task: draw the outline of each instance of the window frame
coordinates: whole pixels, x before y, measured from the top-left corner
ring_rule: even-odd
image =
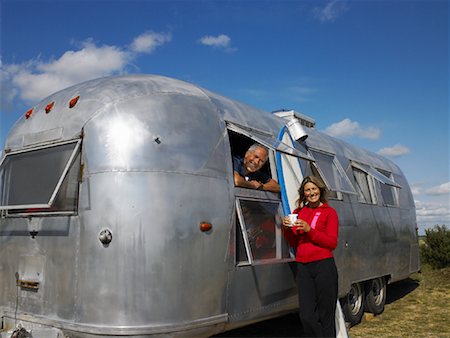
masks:
[[[337,197],[336,198],[340,200],[343,200],[342,193],[356,195],[358,194],[355,189],[348,176],[340,163],[337,159],[336,155],[332,153],[326,152],[322,150],[310,147],[308,151],[310,155],[313,159],[310,164],[311,166],[311,171],[313,171],[312,166],[319,173],[320,177],[330,192],[335,192]],[[329,177],[327,177],[318,162],[319,162],[313,153],[317,153],[332,158],[331,165],[334,173],[340,176],[341,180],[345,181],[350,189],[352,190],[348,190],[340,186],[341,184],[333,176],[333,186],[329,181]]]
[[[309,160],[313,160],[309,154],[302,152],[296,148],[292,147],[278,139],[271,134],[267,132],[261,130],[240,125],[234,122],[226,121],[226,125],[227,129],[239,134],[247,137],[253,140],[274,151],[284,153],[292,156]]]
[[[246,260],[239,260],[239,256],[236,249],[235,256],[235,265],[238,267],[274,264],[295,261],[295,260],[290,251],[288,244],[284,238],[281,227],[281,220],[283,216],[282,204],[281,200],[276,193],[248,189],[237,187],[235,187],[235,204],[237,217],[236,218],[236,235],[234,240],[237,241],[239,233],[244,244]],[[248,235],[247,230],[248,229],[242,209],[241,201],[259,202],[262,203],[272,203],[277,205],[277,213],[273,215],[275,219],[274,229],[275,233],[275,258],[264,258],[260,259],[253,257],[252,249]],[[288,257],[283,257],[283,246],[285,246],[285,251]],[[237,244],[236,242],[235,248],[237,248]]]
[[[384,206],[387,206],[396,207],[399,205],[398,196],[398,190],[400,186],[394,186],[390,184],[386,184],[379,181],[380,196]],[[392,173],[382,169],[376,168],[375,167],[376,170],[389,179],[393,182],[394,182]],[[391,195],[393,204],[387,202],[385,198],[385,193],[388,193],[387,192]]]
[[[395,182],[384,175],[375,168],[357,161],[351,160],[351,165],[365,172],[380,182],[387,185],[390,185],[397,188],[401,188],[401,186]],[[380,169],[384,171],[386,170]]]
[[[357,169],[361,171],[366,174],[368,181],[372,181],[369,184],[369,188],[373,201],[371,204],[378,204],[379,200],[383,205],[388,206],[396,207],[399,205],[398,200],[398,190],[402,187],[395,182],[392,178],[392,173],[387,171],[383,169],[375,168],[357,161],[351,160],[350,163],[352,167]],[[393,200],[394,204],[385,203],[384,198],[382,192],[383,187],[388,187],[392,195]],[[379,194],[376,193],[375,182],[378,182],[379,186]],[[387,177],[383,172],[388,173],[391,177],[391,178]],[[359,201],[362,203],[368,203],[370,202]]]
[[[358,193],[358,202],[363,204],[376,205],[378,202],[375,186],[374,178],[369,174],[366,171],[362,170],[358,167],[351,165],[352,171],[355,181]],[[365,183],[367,183],[367,187],[369,195],[370,200],[367,200],[366,196],[360,184],[356,175],[355,174],[356,170],[357,170],[363,174],[365,179]]]
[[[74,162],[80,153],[81,143],[81,139],[73,139],[62,142],[43,145],[36,147],[32,147],[6,153],[0,162],[0,169],[8,158],[6,157],[47,149],[58,147],[73,143],[74,147],[71,151],[70,155],[67,160],[47,203],[37,203],[6,205],[4,200],[0,200],[0,211],[10,217],[20,217],[34,215],[57,215],[76,214],[76,210],[72,211],[57,211],[44,210],[51,208],[57,197],[62,185]],[[12,213],[7,212],[10,210],[20,210],[23,209],[39,209],[35,211]],[[3,191],[0,195],[1,199],[7,186],[2,186]],[[81,164],[80,169],[81,171]]]

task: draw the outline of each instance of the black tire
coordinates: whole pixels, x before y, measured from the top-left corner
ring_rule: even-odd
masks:
[[[385,303],[386,299],[386,282],[385,278],[377,278],[372,280],[367,283],[366,291],[365,306],[365,310],[376,315],[381,314],[384,310]]]
[[[341,305],[344,316],[346,321],[352,326],[358,324],[361,320],[364,313],[365,288],[360,283],[352,284],[350,291],[347,296],[341,299]]]

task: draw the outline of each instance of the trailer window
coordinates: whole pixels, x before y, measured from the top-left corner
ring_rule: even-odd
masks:
[[[367,181],[369,182],[369,188],[371,187],[372,203],[376,204],[375,191],[375,187],[374,185],[376,181],[381,193],[381,197],[383,204],[393,206],[398,205],[397,199],[397,193],[396,189],[402,187],[392,180],[392,174],[384,170],[380,169],[375,169],[367,165],[353,161],[351,162],[352,166],[354,175],[357,182],[361,189],[363,189],[364,181],[361,177],[363,176],[367,177]],[[370,186],[371,182],[372,186]]]
[[[35,149],[7,154],[0,166],[0,183],[1,181],[0,209],[6,210],[8,215],[14,215],[40,213],[72,213],[76,211],[78,196],[78,179],[80,167],[80,156],[79,149],[80,141],[71,142],[49,147]]]
[[[310,151],[316,162],[313,164],[321,176],[324,181],[326,186],[332,191],[338,192],[355,194],[355,191],[345,172],[340,164],[337,160],[334,155],[321,152],[313,150]]]
[[[236,261],[238,265],[259,264],[264,264],[278,262],[281,260],[291,259],[288,246],[282,235],[281,228],[281,201],[257,200],[252,198],[238,197],[236,201],[237,218],[236,235]]]
[[[395,206],[399,205],[398,204],[397,196],[398,196],[396,189],[393,186],[379,181],[379,185],[383,202],[384,205]],[[378,173],[379,172],[387,178],[393,181],[392,176],[392,174],[388,172],[381,169],[377,169]]]
[[[358,193],[358,201],[364,203],[376,204],[376,199],[374,193],[373,185],[373,181],[371,177],[365,172],[357,168],[352,167],[354,177],[356,182],[356,186]]]
[[[242,135],[262,145],[271,150],[283,153],[294,156],[299,158],[303,158],[311,160],[311,157],[307,154],[302,152],[302,149],[293,148],[287,144],[273,136],[271,133],[244,126],[228,121],[227,122],[227,127],[229,132],[231,131],[237,134]]]
[[[256,142],[252,139],[244,136],[230,130],[228,130],[230,144],[231,150],[232,160],[233,162],[235,157],[239,158],[243,158],[249,147],[253,145]],[[272,178],[277,181],[275,164],[273,152],[271,149],[268,149],[268,157],[267,162],[263,165],[259,171]]]

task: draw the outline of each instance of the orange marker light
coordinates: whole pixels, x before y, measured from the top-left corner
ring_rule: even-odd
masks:
[[[206,232],[211,230],[212,228],[212,224],[208,222],[201,222],[200,225],[200,229],[202,232]]]
[[[28,119],[30,118],[33,112],[33,108],[29,110],[25,113],[25,118]]]
[[[50,103],[45,107],[45,112],[48,114],[52,109],[54,105],[54,101]]]
[[[80,97],[81,96],[77,96],[73,98],[72,98],[69,103],[69,108],[73,108],[77,103]]]

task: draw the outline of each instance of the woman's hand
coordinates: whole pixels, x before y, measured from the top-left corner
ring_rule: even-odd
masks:
[[[309,232],[311,228],[309,224],[305,221],[301,219],[298,219],[294,224],[300,231],[300,233],[305,232]]]
[[[292,226],[289,216],[285,216],[283,219],[283,227],[290,227]]]
[[[296,234],[298,230],[300,234],[304,232],[309,232],[311,228],[309,224],[305,221],[301,219],[297,219],[292,225],[292,223],[288,215],[283,218],[283,227],[288,228],[292,228],[292,229]]]

